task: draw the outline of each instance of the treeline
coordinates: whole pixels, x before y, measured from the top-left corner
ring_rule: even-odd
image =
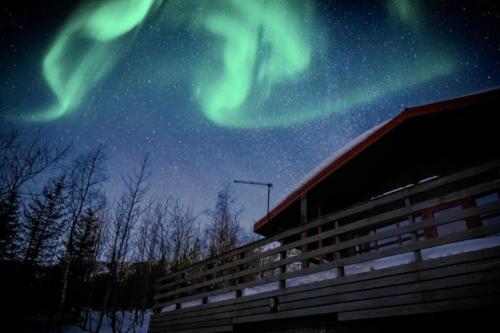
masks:
[[[155,280],[166,273],[177,270],[205,258],[219,254],[251,240],[252,236],[239,227],[239,211],[228,187],[218,193],[215,207],[199,213],[174,198],[155,198],[150,193],[151,164],[149,155],[145,155],[141,162],[122,176],[122,189],[119,198],[111,201],[106,194],[106,184],[108,177],[106,149],[101,144],[77,156],[72,156],[71,147],[53,147],[45,140],[42,132],[28,138],[12,131],[0,136],[0,255],[2,306],[7,326],[12,325],[11,331],[59,331],[62,325],[78,322],[89,329],[90,313],[100,312],[99,318],[91,331],[98,332],[105,316],[110,320],[113,333],[131,329],[123,326],[121,312],[134,310],[134,324],[140,324],[144,319],[145,310],[152,307]]]

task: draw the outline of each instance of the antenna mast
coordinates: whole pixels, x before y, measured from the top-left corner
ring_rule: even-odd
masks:
[[[270,214],[270,191],[272,186],[273,188],[273,184],[271,183],[266,183],[250,181],[238,180],[234,180],[234,183],[241,184],[251,185],[262,186],[266,186],[267,188],[267,217],[268,223],[270,218],[269,212]]]

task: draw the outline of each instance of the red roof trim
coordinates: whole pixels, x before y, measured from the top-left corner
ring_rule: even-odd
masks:
[[[458,98],[405,109],[405,110],[370,135],[363,141],[358,144],[320,171],[300,187],[289,195],[269,213],[269,221],[266,215],[255,223],[253,229],[256,232],[280,213],[331,174],[360,153],[405,121],[410,118],[438,112],[441,112],[458,108],[463,107],[471,106],[482,102],[500,100],[500,89],[494,90]]]

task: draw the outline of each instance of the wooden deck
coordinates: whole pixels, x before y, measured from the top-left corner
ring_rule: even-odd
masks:
[[[258,241],[166,276],[158,281],[155,310],[150,325],[149,332],[233,332],[246,325],[297,318],[324,315],[341,322],[363,319],[498,306],[500,297],[500,200],[479,200],[489,195],[497,196],[500,189],[500,160],[408,187],[343,210],[324,216],[272,237]],[[445,210],[449,207],[461,207],[461,210]],[[443,214],[434,213],[440,207]],[[453,226],[468,226],[463,230]]]

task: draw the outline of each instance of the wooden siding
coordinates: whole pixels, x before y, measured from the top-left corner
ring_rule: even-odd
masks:
[[[239,325],[266,321],[334,313],[340,321],[471,308],[481,306],[498,305],[500,293],[500,247],[495,247],[433,259],[422,260],[422,250],[453,243],[475,239],[485,239],[500,233],[500,223],[480,225],[470,229],[432,238],[421,238],[418,232],[459,220],[480,219],[500,215],[500,202],[465,208],[458,212],[416,221],[421,212],[434,207],[451,204],[490,193],[498,193],[500,186],[500,160],[409,187],[338,212],[321,217],[272,237],[255,242],[166,276],[158,281],[154,312],[150,325],[150,332],[230,332]],[[335,278],[292,287],[287,285],[292,279],[330,270],[341,272],[352,266],[404,254],[414,255],[411,262],[397,266],[351,275],[338,274]],[[404,235],[411,235],[411,240],[386,249],[381,247],[374,250],[365,245]],[[248,289],[276,282],[275,290],[244,296]],[[208,301],[211,296],[232,293],[234,298],[212,303]],[[393,224],[402,220],[409,222],[377,234],[376,228]],[[198,301],[204,304],[187,307],[187,302]],[[365,252],[354,249],[369,248]],[[274,309],[270,307],[271,301],[276,305]]]

